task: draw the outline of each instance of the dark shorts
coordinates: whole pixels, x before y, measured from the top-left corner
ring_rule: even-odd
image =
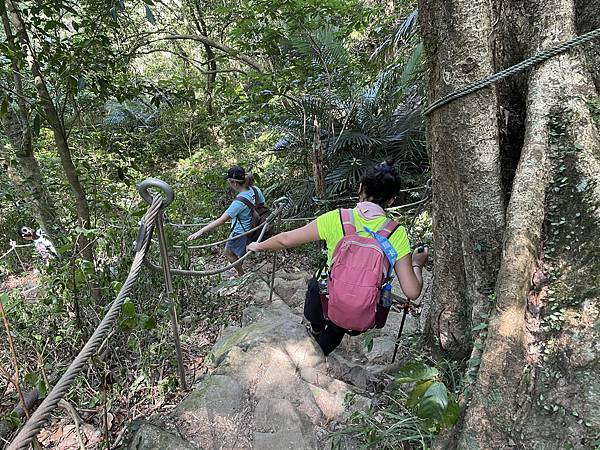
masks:
[[[248,236],[243,236],[236,239],[226,242],[225,248],[233,252],[236,256],[241,257],[246,254],[246,248],[248,244]]]

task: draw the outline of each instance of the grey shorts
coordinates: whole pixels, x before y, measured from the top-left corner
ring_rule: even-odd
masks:
[[[226,242],[225,248],[233,252],[236,256],[241,257],[246,254],[246,249],[248,242],[248,236],[243,236],[236,239]],[[233,237],[234,235],[229,236]]]

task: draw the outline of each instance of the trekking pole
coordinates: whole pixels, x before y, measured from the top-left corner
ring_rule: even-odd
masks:
[[[411,304],[407,301],[404,306],[403,310],[403,314],[402,318],[395,344],[395,347],[392,359],[392,363],[394,363],[397,353],[399,346],[400,340],[404,325],[405,321],[410,305]]]

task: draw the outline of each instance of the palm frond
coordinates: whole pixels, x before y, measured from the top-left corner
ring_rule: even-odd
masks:
[[[391,34],[383,41],[381,45],[374,50],[370,58],[372,60],[373,60],[391,51],[395,51],[400,44],[414,33],[416,28],[418,16],[418,10],[414,9],[409,15],[399,22]]]

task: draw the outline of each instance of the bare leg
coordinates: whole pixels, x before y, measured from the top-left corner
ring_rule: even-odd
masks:
[[[239,259],[238,256],[229,249],[225,249],[224,254],[227,259],[230,263],[234,263]],[[244,274],[243,266],[242,268],[243,262],[239,263],[234,266],[237,272],[239,278],[240,277]]]

